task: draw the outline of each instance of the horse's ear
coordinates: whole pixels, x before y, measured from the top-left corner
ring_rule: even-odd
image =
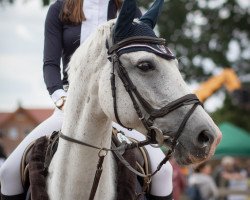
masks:
[[[161,12],[164,1],[165,0],[155,0],[155,1],[148,11],[140,18],[140,22],[141,21],[149,26],[153,29],[155,26],[158,18]]]
[[[115,25],[114,33],[114,37],[115,39],[124,38],[126,37],[130,29],[131,29],[132,23],[135,17],[137,8],[136,1],[134,0],[124,0],[122,7]]]

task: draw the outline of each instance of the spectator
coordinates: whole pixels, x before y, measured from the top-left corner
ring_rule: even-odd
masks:
[[[244,191],[247,190],[247,171],[242,169],[233,157],[227,156],[222,159],[221,164],[215,171],[215,176],[214,176],[216,183],[219,187],[224,187],[232,191],[233,190],[240,190]],[[245,195],[231,194],[224,198],[222,199],[231,200],[246,200],[247,198]]]
[[[234,166],[234,159],[228,155],[221,160],[221,164],[216,167],[215,171],[213,176],[217,186],[220,187],[228,187],[228,180],[226,180],[223,176],[224,173],[229,173],[235,171]]]
[[[0,168],[2,164],[3,164],[6,159],[6,156],[3,148],[0,144]]]
[[[218,190],[214,181],[212,177],[210,176],[211,172],[211,166],[209,163],[205,162],[196,167],[193,174],[191,174],[188,180],[188,195],[190,199],[191,200],[213,200],[217,198],[218,194]]]
[[[250,178],[250,160],[249,158],[246,162],[246,167],[248,178]]]

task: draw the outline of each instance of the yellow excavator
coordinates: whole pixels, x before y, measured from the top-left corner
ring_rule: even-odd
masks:
[[[211,96],[213,94],[223,86],[225,86],[228,91],[231,92],[232,92],[241,88],[241,83],[238,77],[232,68],[225,68],[220,74],[212,77],[207,80],[208,81],[203,82],[195,92],[196,96],[197,95],[201,102],[205,102],[207,98]]]
[[[205,102],[209,96],[210,97],[212,95],[222,87],[225,86],[227,90],[231,95],[233,99],[233,102],[242,107],[250,108],[250,93],[249,89],[243,88],[242,84],[240,80],[234,70],[230,68],[225,68],[220,74],[213,76],[206,81],[202,83],[199,87],[195,92],[196,96],[197,95],[201,102]]]

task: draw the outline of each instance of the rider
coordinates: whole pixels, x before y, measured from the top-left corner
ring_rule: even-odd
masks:
[[[1,190],[1,198],[7,200],[24,199],[23,189],[20,176],[20,166],[22,154],[27,146],[29,144],[36,139],[45,135],[49,135],[54,131],[58,131],[61,129],[63,118],[63,106],[65,102],[67,94],[66,92],[68,85],[66,68],[71,56],[74,52],[98,26],[108,20],[116,17],[117,10],[119,10],[122,4],[120,0],[58,0],[51,5],[48,11],[45,23],[44,59],[43,70],[45,83],[53,101],[56,106],[54,113],[46,120],[37,127],[25,138],[8,158],[1,168],[0,170]],[[152,180],[152,186],[151,191],[152,199],[171,199],[172,187],[172,166],[168,163],[166,163]],[[152,165],[152,170],[155,170],[158,164],[163,158],[162,152],[151,147],[147,147]],[[124,129],[125,134],[131,134],[131,136],[141,140],[142,135],[139,133],[132,134]],[[63,78],[61,81],[60,66],[60,61],[62,58],[63,72]],[[137,12],[137,17],[142,16],[139,8]]]

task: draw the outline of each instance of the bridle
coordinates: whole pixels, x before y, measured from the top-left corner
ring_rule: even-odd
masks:
[[[115,44],[109,48],[108,52],[111,61],[113,65],[111,76],[111,85],[114,111],[117,122],[122,126],[125,127],[119,118],[117,107],[116,87],[115,82],[115,71],[116,71],[131,99],[134,107],[139,118],[148,132],[147,135],[147,139],[153,144],[157,144],[161,145],[165,142],[167,142],[170,148],[171,152],[173,151],[181,134],[182,133],[186,123],[198,105],[201,105],[201,103],[195,94],[188,94],[171,102],[165,106],[159,109],[153,108],[142,96],[138,91],[136,87],[131,80],[125,68],[120,61],[118,51],[122,48],[127,46],[131,44],[152,44],[163,45],[165,44],[165,40],[161,38],[150,37],[144,36],[134,36],[121,41]],[[164,134],[162,130],[154,126],[154,121],[155,119],[163,117],[182,106],[190,105],[193,104],[191,108],[185,115],[178,129],[175,134],[171,134],[171,137]],[[146,115],[143,115],[141,108],[142,107],[146,113]]]
[[[121,126],[125,127],[119,118],[117,107],[115,72],[116,71],[131,99],[134,107],[139,118],[148,132],[146,141],[128,144],[124,142],[119,148],[112,145],[111,149],[98,147],[67,136],[60,132],[60,138],[78,144],[99,150],[98,154],[99,158],[92,188],[90,194],[89,200],[93,200],[98,186],[102,171],[102,165],[105,157],[108,151],[112,151],[123,164],[132,172],[142,177],[153,177],[170,158],[177,144],[179,138],[189,118],[197,107],[201,103],[195,94],[188,94],[171,102],[165,106],[159,109],[154,109],[141,95],[131,80],[126,70],[119,59],[118,51],[122,48],[130,44],[150,44],[165,45],[165,39],[143,36],[134,36],[121,41],[113,45],[108,44],[108,40],[106,45],[111,46],[108,50],[109,59],[112,63],[112,71],[110,80],[113,100],[114,113],[117,121]],[[144,175],[139,172],[130,166],[126,160],[122,156],[119,151],[136,148],[150,144],[157,144],[161,145],[166,142],[169,146],[169,150],[164,159],[159,164],[157,168],[153,173]],[[185,115],[176,133],[172,136],[164,135],[163,131],[154,126],[154,120],[163,117],[182,106],[194,104]],[[141,107],[143,108],[147,115],[144,116]]]

